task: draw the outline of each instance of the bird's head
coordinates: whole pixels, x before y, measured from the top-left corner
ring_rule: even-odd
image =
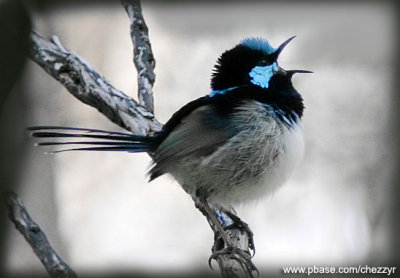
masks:
[[[307,73],[310,71],[298,70],[284,70],[279,67],[277,60],[280,54],[285,47],[294,37],[290,37],[277,48],[272,47],[267,40],[260,38],[247,38],[233,48],[223,53],[218,60],[213,73],[211,82],[211,86],[214,91],[224,90],[235,87],[247,85],[254,86],[258,86],[265,89],[287,85],[291,85],[291,77],[296,73]]]

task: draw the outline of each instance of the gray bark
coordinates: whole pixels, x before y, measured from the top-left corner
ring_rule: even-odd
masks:
[[[77,277],[75,273],[59,256],[51,246],[45,234],[38,224],[32,219],[24,205],[15,193],[9,193],[5,198],[6,205],[8,209],[10,220],[14,223],[16,228],[24,237],[51,277],[73,278]]]

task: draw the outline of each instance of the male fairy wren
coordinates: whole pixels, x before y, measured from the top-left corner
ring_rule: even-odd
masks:
[[[276,48],[272,47],[267,40],[260,38],[246,38],[233,48],[223,53],[215,66],[211,81],[211,93],[190,102],[177,111],[163,127],[161,131],[152,136],[139,136],[126,133],[113,132],[91,129],[41,126],[32,128],[34,137],[46,138],[50,137],[91,138],[96,140],[77,142],[42,142],[38,145],[69,145],[76,144],[81,146],[70,150],[148,152],[154,161],[149,171],[150,181],[164,174],[171,174],[180,184],[187,193],[202,200],[212,207],[230,207],[231,205],[260,198],[273,192],[286,181],[303,154],[304,146],[301,122],[304,107],[302,97],[293,86],[291,79],[295,73],[305,73],[310,71],[298,70],[284,70],[278,64],[277,59],[282,50],[293,38],[292,37]]]

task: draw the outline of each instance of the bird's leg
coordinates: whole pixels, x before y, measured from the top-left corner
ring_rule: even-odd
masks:
[[[233,208],[229,209],[219,206],[215,209],[212,209],[204,196],[197,199],[196,203],[200,203],[199,205],[204,209],[203,213],[205,212],[208,216],[210,220],[215,226],[219,233],[224,243],[224,248],[234,248],[234,244],[229,236],[224,229],[230,229],[239,228],[246,232],[249,239],[248,246],[252,253],[252,258],[255,253],[255,247],[253,237],[253,233],[250,229],[247,223],[241,220],[236,214]],[[223,248],[217,248],[218,250]]]
[[[211,221],[214,224],[218,231],[226,246],[234,246],[226,232],[219,221],[218,220],[214,211],[209,205],[206,199],[202,197],[201,202]]]
[[[236,261],[251,274],[250,277],[253,277],[252,272],[254,271],[258,273],[257,269],[254,265],[251,260],[252,257],[250,253],[246,248],[253,250],[253,256],[254,254],[254,245],[252,239],[252,234],[246,223],[240,220],[240,218],[235,215],[233,218],[234,213],[227,212],[227,210],[222,208],[218,209],[212,209],[205,198],[194,197],[196,205],[207,217],[211,223],[210,224],[219,232],[214,235],[219,234],[223,242],[222,246],[217,243],[222,242],[216,238],[213,248],[213,253],[209,259],[209,264],[212,269],[211,262],[213,259],[218,260],[219,256],[225,257],[227,256],[231,259]],[[234,243],[231,238],[225,230],[234,227],[235,223],[241,223],[238,227],[242,228],[248,233],[250,240],[249,244],[243,245],[239,242]]]

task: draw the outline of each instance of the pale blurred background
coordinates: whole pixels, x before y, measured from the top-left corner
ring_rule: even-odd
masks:
[[[156,60],[155,111],[157,118],[164,123],[178,109],[189,101],[208,93],[211,70],[219,55],[246,37],[257,36],[266,37],[274,47],[291,36],[298,35],[279,57],[282,68],[313,70],[315,74],[294,76],[294,84],[305,100],[304,129],[307,146],[304,161],[287,184],[273,196],[261,202],[237,208],[238,215],[248,223],[254,232],[257,252],[254,261],[261,273],[280,274],[283,265],[356,265],[371,262],[382,265],[389,261],[391,244],[389,204],[390,184],[394,158],[391,151],[392,134],[389,123],[394,61],[395,15],[392,5],[386,2],[372,3],[336,3],[220,2],[170,3],[143,1],[143,10]],[[149,184],[144,176],[151,160],[144,154],[79,152],[54,155],[43,154],[47,149],[33,147],[34,140],[29,139],[25,148],[27,153],[19,179],[19,194],[33,216],[46,232],[57,251],[77,273],[111,273],[115,271],[149,273],[189,273],[196,271],[210,272],[207,263],[213,241],[213,235],[205,219],[194,206],[192,201],[171,177],[164,176]],[[47,36],[57,34],[66,47],[83,57],[98,70],[115,86],[136,98],[136,73],[132,61],[132,47],[129,35],[129,21],[122,6],[117,2],[113,4],[70,5],[32,11],[33,24],[38,31]],[[79,102],[33,62],[29,62],[23,77],[26,100],[26,125],[60,125],[120,130],[95,110]],[[13,274],[44,272],[43,268],[21,236],[10,223],[7,244],[6,270]]]

